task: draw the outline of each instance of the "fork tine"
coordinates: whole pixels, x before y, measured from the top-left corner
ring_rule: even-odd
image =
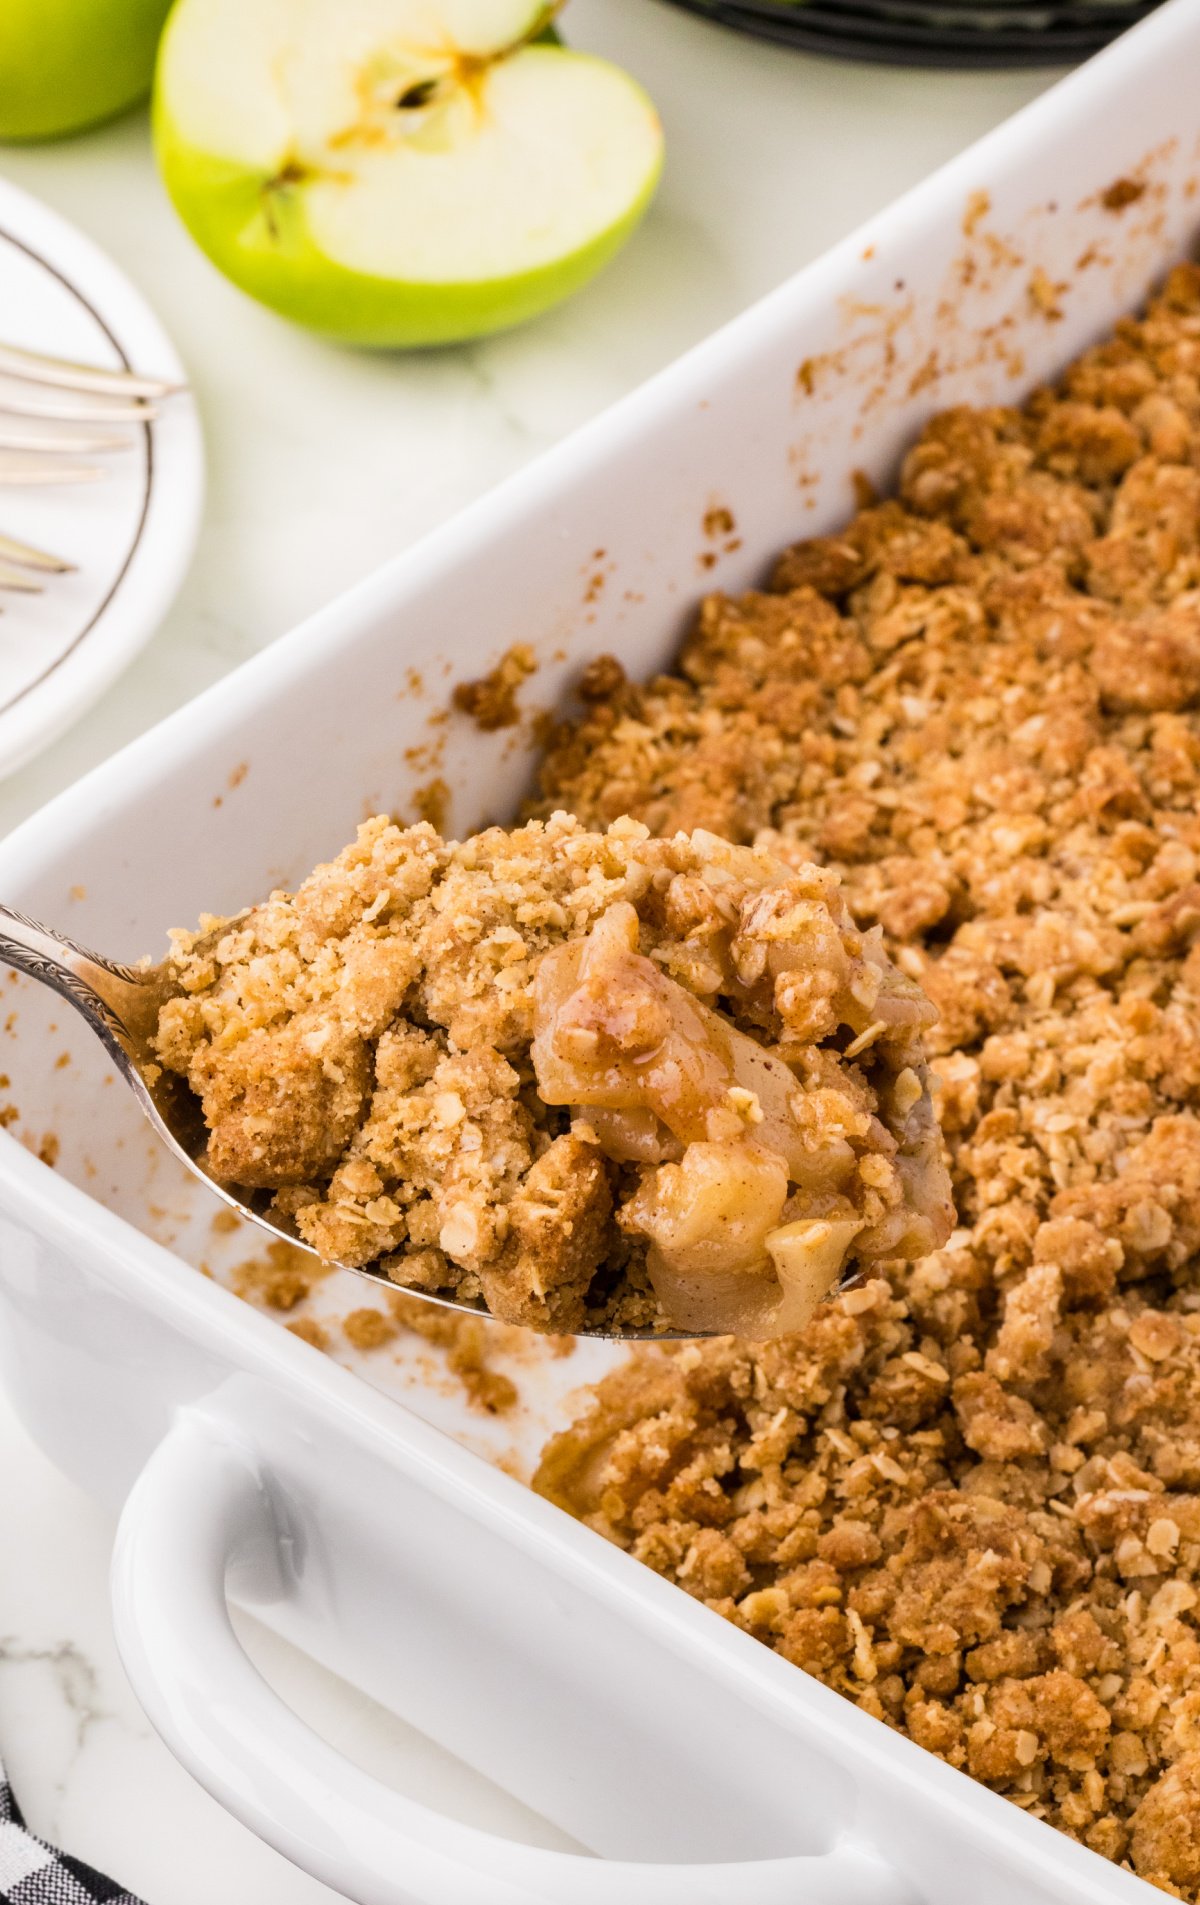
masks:
[[[113,433],[43,430],[18,424],[8,425],[0,423],[0,450],[24,451],[83,456],[108,453],[128,449],[133,440],[130,436]]]
[[[0,590],[7,590],[19,593],[30,594],[41,593],[44,585],[26,571],[4,562],[0,560]]]
[[[72,423],[116,424],[130,422],[150,422],[159,414],[154,407],[140,399],[125,400],[109,397],[47,393],[34,395],[8,386],[0,386],[0,413]]]
[[[16,564],[28,569],[61,574],[74,571],[75,565],[67,560],[0,532],[0,564]]]
[[[0,371],[26,381],[79,392],[104,393],[129,397],[162,397],[185,387],[169,380],[147,376],[127,370],[101,368],[47,356],[9,345],[0,345]]]
[[[0,454],[0,485],[7,486],[68,484],[92,481],[104,476],[108,473],[100,466],[68,463],[58,456],[37,456],[29,453],[15,452],[10,454]]]

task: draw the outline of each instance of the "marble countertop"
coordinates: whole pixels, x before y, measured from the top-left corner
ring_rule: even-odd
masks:
[[[211,269],[176,223],[155,176],[142,114],[52,148],[0,149],[0,172],[74,220],[126,269],[173,332],[198,394],[207,440],[210,492],[194,569],[162,630],[137,663],[73,731],[0,789],[0,827],[6,830],[89,767],[697,341],[1045,87],[1054,73],[921,73],[814,60],[743,40],[651,0],[571,0],[567,37],[621,60],[646,83],[664,115],[670,156],[654,213],[616,264],[576,300],[527,329],[485,344],[402,359],[339,352],[290,328],[243,298]],[[106,1579],[112,1528],[30,1445],[0,1399],[0,1471],[6,1527],[22,1536],[0,1553],[0,1743],[32,1828],[111,1873],[155,1905],[211,1905],[215,1899],[270,1905],[313,1905],[335,1897],[251,1837],[201,1792],[153,1736],[123,1679],[110,1634]],[[346,1751],[400,1788],[478,1824],[561,1845],[562,1836],[399,1722],[261,1631],[249,1643],[281,1691]]]

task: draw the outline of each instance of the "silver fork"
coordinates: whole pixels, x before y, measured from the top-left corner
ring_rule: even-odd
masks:
[[[120,450],[129,446],[128,425],[152,422],[159,414],[159,404],[183,386],[131,371],[85,365],[0,343],[0,485],[17,487],[90,482],[105,476],[104,467],[78,459]],[[38,576],[68,573],[75,567],[70,561],[0,533],[0,589],[35,594],[44,586]]]

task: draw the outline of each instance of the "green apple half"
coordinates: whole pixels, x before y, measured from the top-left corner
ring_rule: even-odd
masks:
[[[113,116],[145,96],[150,88],[158,39],[171,0],[0,0],[0,141],[24,141],[56,138]]]
[[[621,246],[648,205],[661,168],[662,134],[653,106],[637,84],[612,64],[539,39],[550,16],[544,0],[177,0],[160,50],[154,108],[156,149],[167,189],[191,233],[215,264],[243,289],[292,319],[347,341],[384,346],[439,345],[525,321],[582,286]]]

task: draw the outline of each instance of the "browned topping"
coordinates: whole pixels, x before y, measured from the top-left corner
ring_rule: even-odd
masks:
[[[844,1293],[790,1340],[645,1352],[601,1385],[593,1409],[546,1450],[538,1486],[641,1559],[858,1704],[1037,1815],[1184,1900],[1200,1896],[1200,757],[1200,270],[1176,269],[1141,320],[1126,322],[1020,410],[954,411],[931,422],[903,465],[899,497],[781,558],[773,592],[707,602],[675,674],[594,697],[580,726],[559,733],[544,772],[545,797],[596,824],[616,810],[660,828],[701,825],[836,867],[859,923],[878,921],[903,968],[919,977],[943,1015],[930,1036],[961,1228],[925,1262]]]
[[[359,1267],[380,1259],[396,1283],[477,1301],[508,1320],[558,1332],[601,1320],[623,1327],[721,1327],[768,1335],[805,1318],[847,1262],[919,1255],[947,1236],[951,1215],[920,1040],[933,1008],[847,915],[831,876],[699,833],[661,842],[630,821],[593,834],[563,815],[456,843],[375,818],[334,862],[240,918],[177,936],[172,959],[180,990],[162,1012],[157,1049],[198,1093],[210,1131],[209,1164],[224,1181],[273,1189],[275,1211],[328,1261]],[[774,1195],[755,1202],[765,1172]]]
[[[453,705],[472,720],[482,732],[491,732],[516,725],[520,718],[517,695],[524,680],[536,671],[537,663],[533,649],[525,643],[509,648],[489,674],[477,680],[458,684],[453,691]]]

